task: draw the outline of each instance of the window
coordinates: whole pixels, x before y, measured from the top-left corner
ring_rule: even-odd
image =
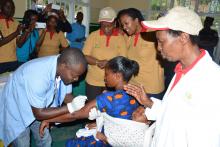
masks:
[[[146,15],[146,19],[156,19],[159,13],[163,12],[173,7],[178,5],[187,7],[195,11],[201,16],[202,20],[204,20],[206,16],[209,16],[214,18],[215,20],[213,25],[213,29],[215,29],[219,31],[220,34],[220,1],[218,0],[148,0],[149,6]]]

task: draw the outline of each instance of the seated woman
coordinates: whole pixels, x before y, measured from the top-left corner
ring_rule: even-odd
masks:
[[[126,93],[123,89],[124,85],[128,83],[132,76],[136,76],[137,75],[139,70],[139,66],[137,62],[124,57],[119,56],[112,59],[108,62],[105,68],[105,82],[106,86],[111,88],[115,90],[109,91],[104,93],[100,95],[95,99],[87,103],[82,109],[71,114],[66,114],[47,120],[44,121],[41,126],[40,131],[43,136],[43,129],[48,126],[50,122],[69,122],[78,119],[88,118],[89,117],[89,113],[92,108],[96,108],[100,111],[102,112],[106,112],[109,116],[124,119],[131,120],[132,118],[132,113],[137,109],[139,105],[135,99]]]

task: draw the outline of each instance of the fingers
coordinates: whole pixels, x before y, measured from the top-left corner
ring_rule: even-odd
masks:
[[[40,126],[40,131],[39,129],[40,137],[43,138],[44,134],[44,130],[45,128],[49,128],[49,123],[43,121]]]
[[[130,84],[128,84],[124,86],[124,91],[125,89],[127,93],[133,96],[133,95],[137,95],[139,93],[140,89],[138,86]]]

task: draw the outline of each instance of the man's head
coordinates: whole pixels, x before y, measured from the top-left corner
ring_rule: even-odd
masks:
[[[153,21],[146,21],[142,22],[143,26],[149,29],[149,28],[157,31],[156,34],[158,42],[158,50],[161,52],[162,56],[170,61],[178,61],[182,59],[180,58],[183,58],[186,46],[192,46],[189,48],[192,48],[198,45],[198,35],[201,29],[203,28],[202,23],[200,18],[194,11],[190,10],[187,8],[178,6],[168,11],[168,13],[158,19],[159,20]]]
[[[14,16],[15,10],[15,5],[13,1],[14,0],[3,0],[1,3],[1,11],[3,15],[7,18],[10,18]]]
[[[64,83],[65,84],[67,85],[78,80],[79,76],[83,74],[86,70],[87,66],[87,63],[85,57],[80,50],[76,49],[68,48],[70,49],[64,49],[61,54],[58,58],[57,71],[57,76],[60,76]]]
[[[107,36],[112,34],[113,30],[115,27],[115,23],[116,13],[114,9],[110,7],[106,7],[102,9],[101,10],[99,14],[99,20],[98,20],[100,23],[101,28],[100,29],[104,32],[105,36],[106,34]]]
[[[76,18],[77,22],[82,23],[83,19],[84,16],[82,12],[78,12],[76,16]]]

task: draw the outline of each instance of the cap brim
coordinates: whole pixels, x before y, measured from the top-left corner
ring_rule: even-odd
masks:
[[[144,28],[148,28],[149,30],[149,28],[153,30],[169,30],[168,26],[166,26],[166,25],[162,23],[157,20],[155,21],[142,21],[141,23]]]
[[[108,22],[110,23],[114,22],[115,18],[111,19],[99,19],[98,22]]]

